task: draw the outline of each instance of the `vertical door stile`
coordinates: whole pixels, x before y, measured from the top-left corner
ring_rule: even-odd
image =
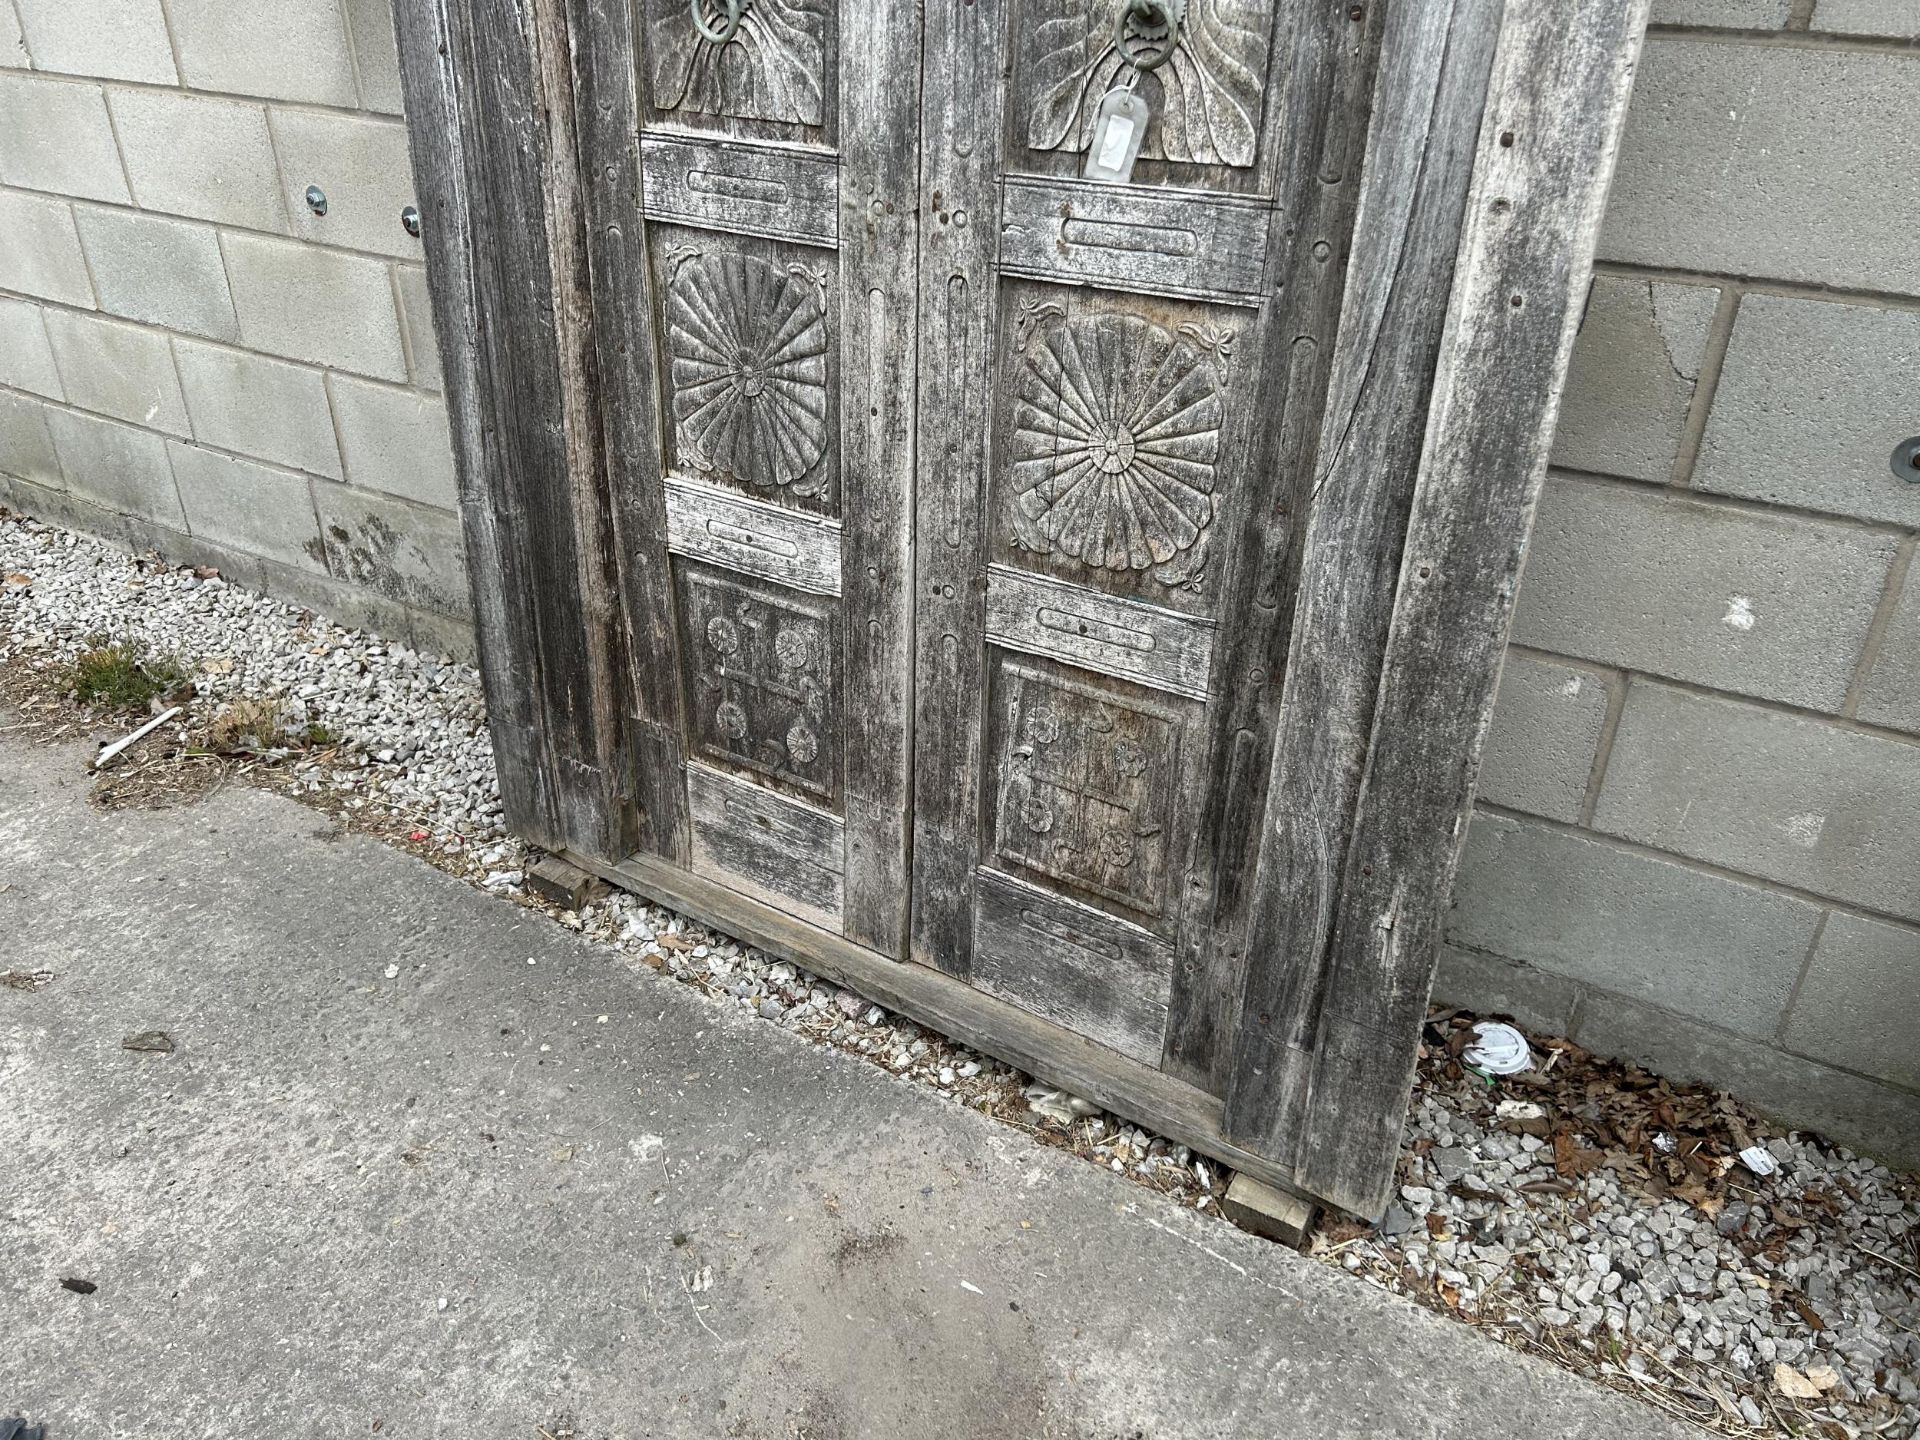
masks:
[[[982,756],[979,679],[983,662],[985,435],[989,422],[988,373],[995,296],[994,271],[1005,0],[929,0],[922,72],[922,222],[920,228],[920,476],[915,515],[917,626],[913,909],[910,954],[915,961],[964,977],[971,958]]]

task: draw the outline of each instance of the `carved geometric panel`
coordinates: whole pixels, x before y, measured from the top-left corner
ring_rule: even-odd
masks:
[[[1044,876],[1066,893],[1097,897],[1153,921],[1168,916],[1168,888],[1182,766],[1183,722],[1178,705],[1125,695],[1118,686],[1094,685],[1001,655],[997,671],[992,719],[996,767],[991,852],[1002,866]]]
[[[704,758],[755,772],[778,785],[809,793],[831,806],[837,801],[840,762],[835,603],[686,561],[677,563],[682,621],[682,656],[686,671],[687,723],[694,749]]]
[[[1266,86],[1273,5],[1267,0],[1186,0],[1171,58],[1156,69],[1142,72],[1138,83],[1151,115],[1140,153],[1142,158],[1246,168],[1254,165]],[[1116,0],[1032,0],[1027,25],[1031,37],[1026,142],[1033,150],[1083,153],[1089,148],[1100,99],[1128,78],[1131,68],[1115,45]],[[1144,22],[1130,15],[1127,22],[1138,29]]]
[[[653,105],[662,110],[821,126],[824,106],[827,0],[745,0],[736,30],[720,43],[701,33],[685,0],[655,0],[646,38],[653,54]],[[725,6],[712,0],[700,0],[711,31],[722,32]]]
[[[665,252],[665,329],[675,462],[685,472],[739,488],[767,500],[819,510],[828,509],[835,467],[830,454],[827,269],[731,248],[743,244],[705,236],[675,244]]]
[[[1169,306],[1153,306],[1156,319],[1125,309],[1027,296],[1013,310],[1000,384],[1006,422],[993,499],[996,559],[1106,590],[1191,610],[1207,590],[1222,495],[1228,384],[1234,332],[1205,320],[1182,320]]]

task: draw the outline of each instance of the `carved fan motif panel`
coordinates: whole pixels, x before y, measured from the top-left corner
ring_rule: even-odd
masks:
[[[653,103],[659,111],[787,123],[816,128],[822,126],[825,109],[828,0],[746,0],[737,29],[723,42],[701,33],[685,0],[653,0],[647,37],[652,51]],[[721,30],[724,6],[704,0],[710,30]]]
[[[1061,578],[1182,608],[1203,608],[1223,494],[1232,332],[1203,318],[1155,320],[1117,309],[1068,310],[1066,303],[1030,297],[1019,302],[1010,327],[1012,344],[1002,382],[1007,417],[998,484],[996,549],[1003,562],[1045,570]]]
[[[830,460],[827,269],[760,256],[683,244],[666,252],[666,338],[675,463],[684,473],[732,485],[767,500],[818,510],[831,509],[833,470]]]
[[[1273,7],[1258,0],[1187,0],[1172,56],[1159,68],[1143,73],[1138,84],[1153,114],[1140,153],[1143,159],[1246,168],[1255,165],[1267,78]],[[1131,69],[1115,45],[1115,16],[1120,0],[1032,0],[1025,23],[1032,44],[1026,78],[1026,143],[1031,150],[1083,153],[1089,148],[1100,99],[1128,78]]]

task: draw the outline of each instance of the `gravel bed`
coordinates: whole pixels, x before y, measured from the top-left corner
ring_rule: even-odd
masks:
[[[1566,1042],[1536,1039],[1532,1071],[1490,1081],[1460,1059],[1472,1017],[1436,1014],[1426,1033],[1394,1205],[1378,1228],[1332,1219],[1314,1236],[1313,1255],[1722,1433],[1915,1437],[1920,1422],[1920,1183],[1809,1133],[1781,1131],[1726,1097],[1588,1057]],[[636,967],[668,974],[732,1009],[859,1055],[1197,1209],[1216,1211],[1229,1175],[1206,1159],[658,905],[619,892],[560,913],[525,891],[526,848],[503,831],[478,676],[473,667],[385,642],[223,582],[0,511],[0,674],[11,694],[50,694],[77,653],[107,638],[189,664],[197,689],[168,741],[181,753],[234,702],[271,701],[289,738],[253,759],[253,777],[391,839],[518,904],[543,909]]]

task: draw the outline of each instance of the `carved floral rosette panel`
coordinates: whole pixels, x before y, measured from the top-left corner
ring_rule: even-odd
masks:
[[[1052,558],[1052,571],[1085,584],[1144,572],[1166,592],[1202,590],[1213,538],[1224,409],[1223,390],[1231,342],[1229,333],[1193,322],[1172,330],[1140,316],[1112,311],[1069,315],[1059,303],[1027,300],[1013,326],[1017,371],[1012,383],[1012,421],[1002,505],[1013,550]]]
[[[999,864],[1043,877],[1064,893],[1116,908],[1155,929],[1166,918],[1183,734],[1180,705],[1115,682],[1079,678],[1002,654],[995,683],[998,786],[992,849]]]
[[[686,470],[778,502],[819,509],[829,508],[833,469],[829,462],[828,333],[826,314],[826,272],[757,255],[680,246],[667,253],[666,322],[675,461]]]
[[[832,805],[837,800],[840,751],[835,664],[835,616],[833,603],[682,560],[679,573],[690,732],[702,757],[729,766],[746,768],[786,788],[791,787]]]
[[[1140,153],[1142,158],[1246,168],[1256,162],[1273,18],[1271,0],[1187,0],[1172,54],[1160,67],[1141,74],[1138,84],[1152,111]],[[1121,0],[1032,0],[1027,13],[1033,56],[1028,73],[1027,145],[1033,150],[1083,153],[1089,148],[1101,98],[1128,79],[1133,70],[1115,43],[1115,15]]]
[[[648,40],[652,51],[653,101],[658,110],[821,127],[825,105],[825,64],[828,25],[827,0],[744,0],[738,26],[725,41],[715,41],[702,32],[685,0],[652,0]],[[722,31],[726,7],[712,0],[700,0],[710,31]]]

